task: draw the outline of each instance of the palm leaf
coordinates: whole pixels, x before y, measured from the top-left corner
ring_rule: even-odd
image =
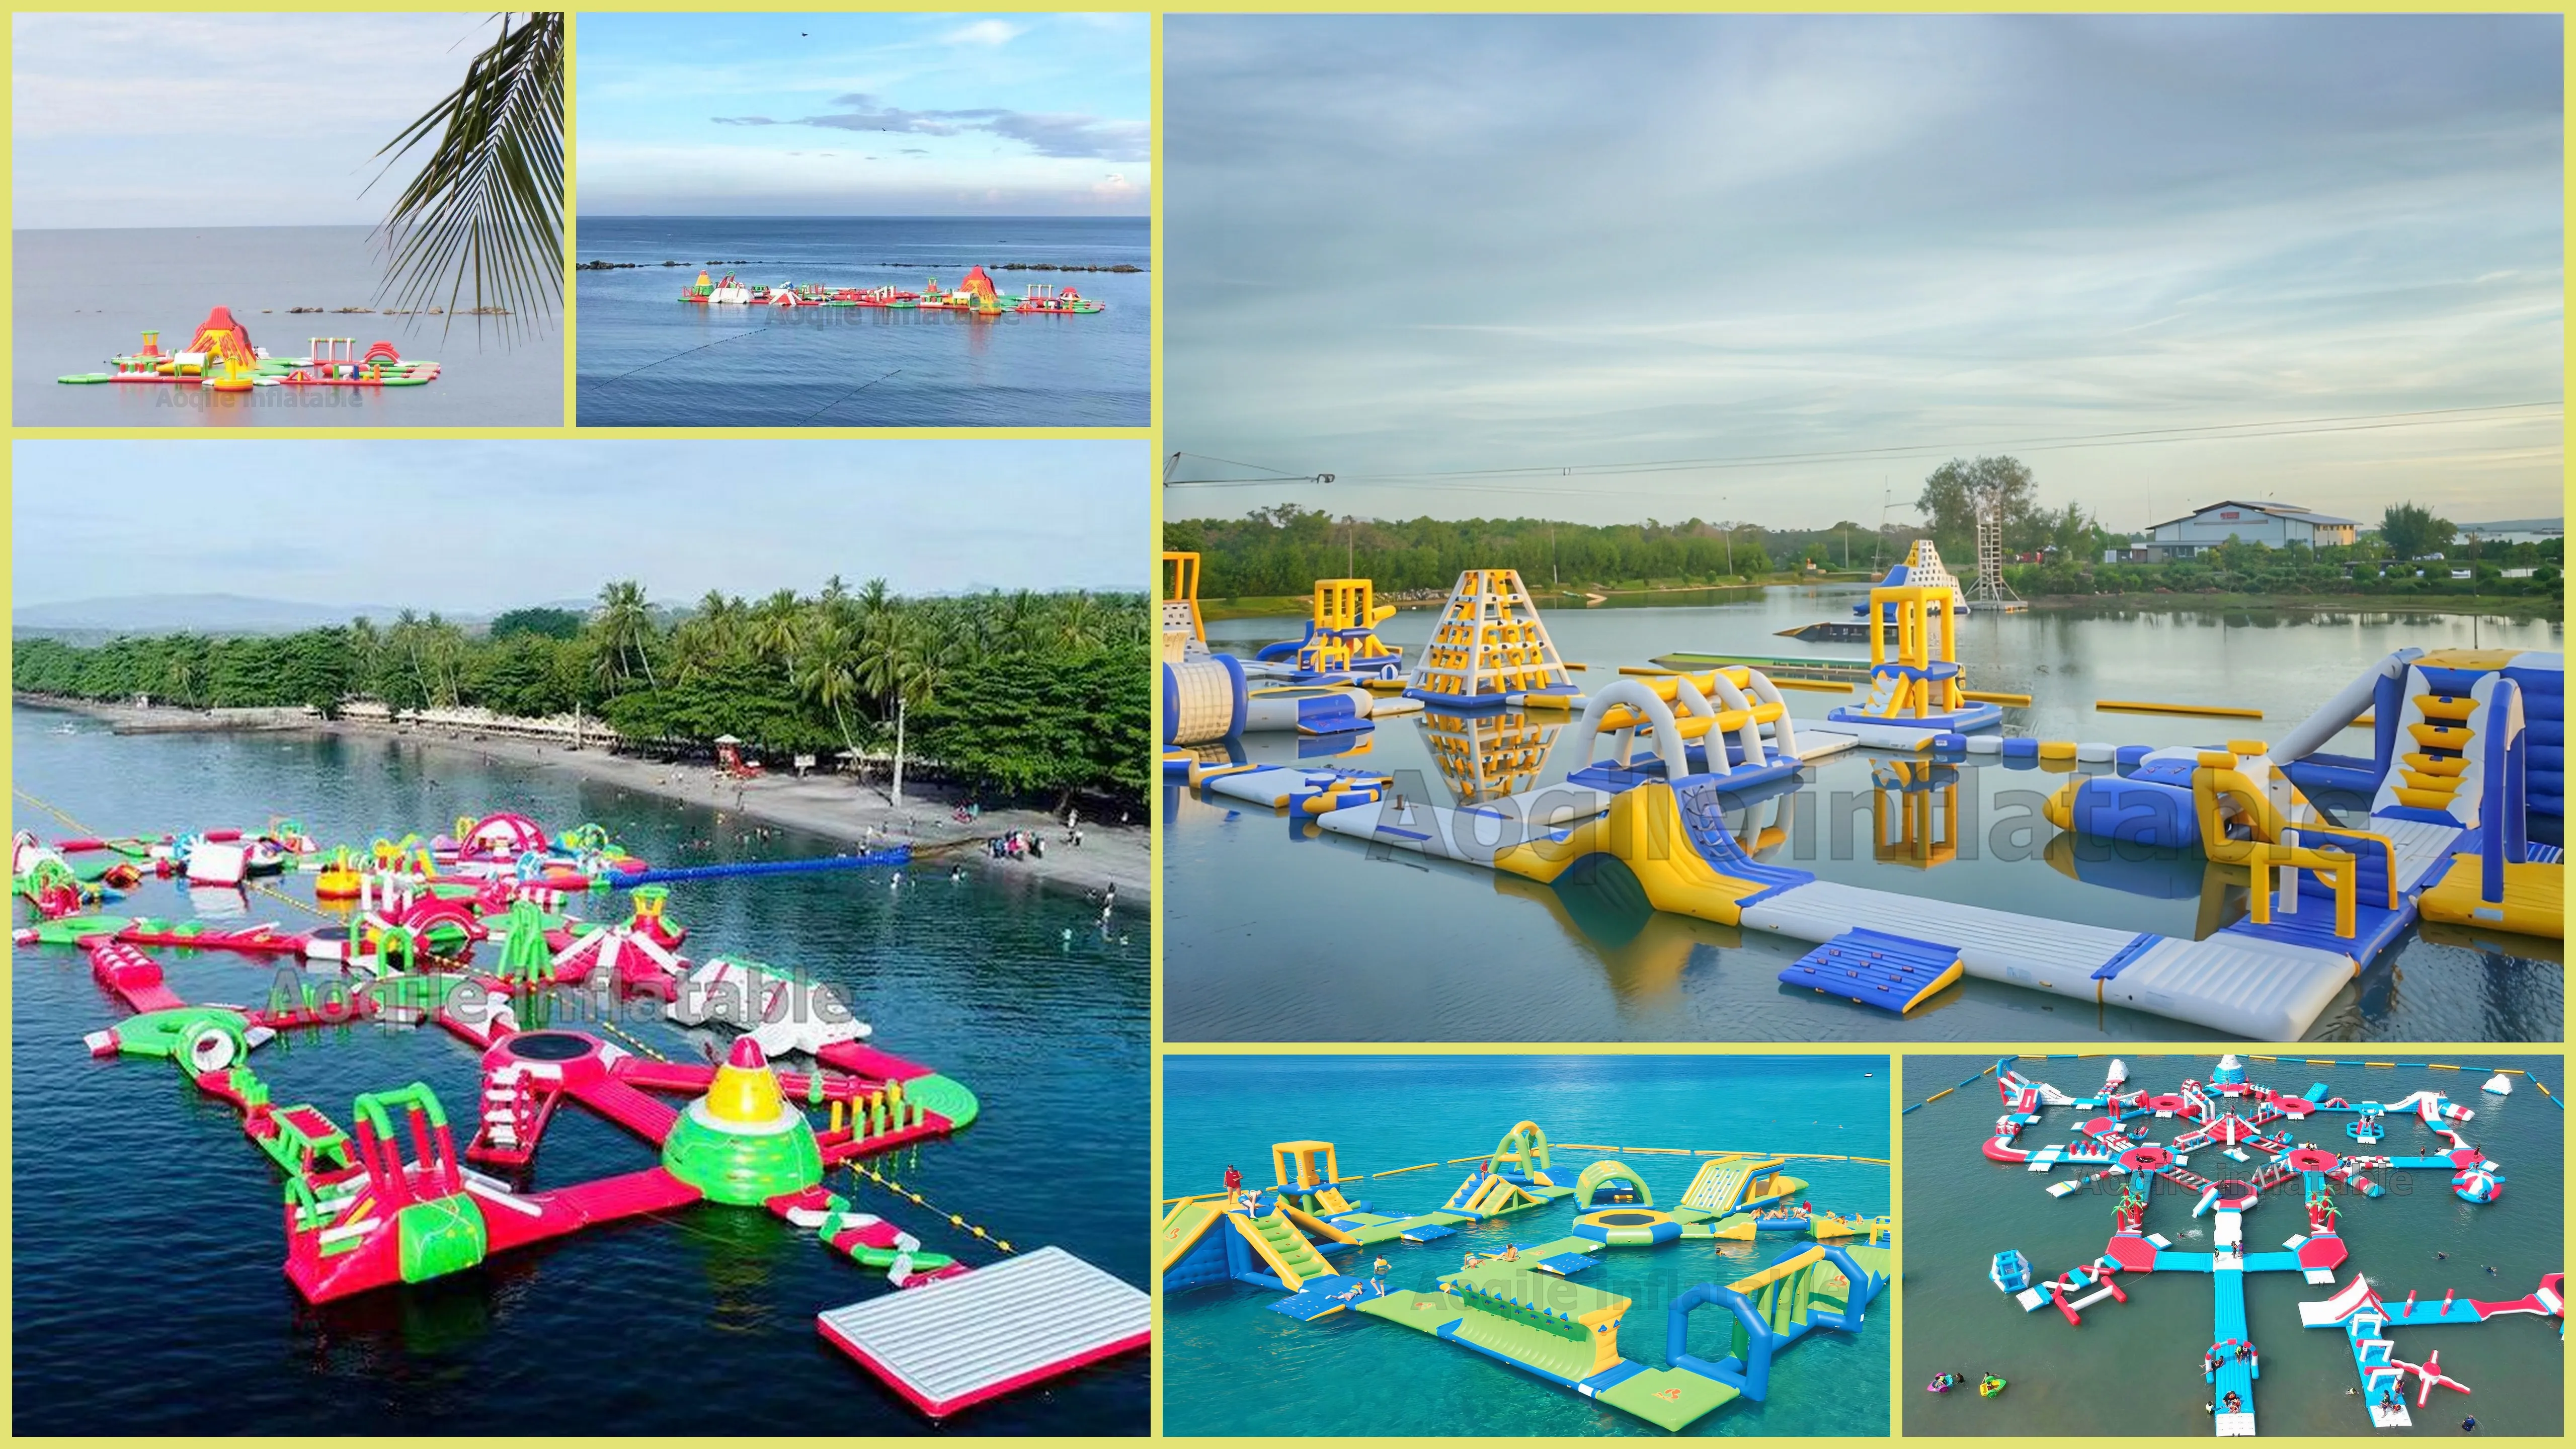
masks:
[[[379,150],[387,171],[421,144],[435,138],[434,147],[377,232],[388,249],[387,277],[378,299],[391,295],[398,310],[443,305],[451,327],[460,295],[474,308],[504,307],[512,319],[552,312],[561,302],[565,159],[564,16],[541,11],[514,27],[511,14],[502,14],[500,37],[473,60],[461,85]]]

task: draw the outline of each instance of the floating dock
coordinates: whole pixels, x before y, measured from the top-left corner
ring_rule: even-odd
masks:
[[[942,1418],[980,1402],[1146,1345],[1151,1335],[1151,1305],[1147,1294],[1057,1247],[1049,1246],[926,1287],[889,1293],[817,1315],[819,1332],[927,1414]]]

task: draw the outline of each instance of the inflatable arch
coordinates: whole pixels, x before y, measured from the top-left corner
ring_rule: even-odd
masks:
[[[1768,1396],[1768,1375],[1775,1355],[1815,1327],[1855,1333],[1861,1328],[1867,1305],[1885,1289],[1888,1280],[1867,1270],[1837,1245],[1817,1245],[1791,1252],[1756,1273],[1725,1286],[1706,1282],[1683,1292],[1667,1311],[1667,1357],[1672,1366],[1707,1376],[1738,1390],[1743,1397],[1760,1403]],[[1731,1355],[1714,1364],[1688,1353],[1688,1318],[1696,1308],[1713,1305],[1729,1312],[1737,1319]],[[1818,1270],[1830,1266],[1846,1281],[1838,1295],[1830,1289]]]
[[[1653,1206],[1651,1190],[1634,1169],[1616,1159],[1603,1159],[1583,1168],[1575,1184],[1578,1210],[1588,1211],[1594,1206],[1595,1196],[1606,1188],[1613,1189],[1608,1201],[1632,1201],[1639,1206]],[[1615,1189],[1623,1183],[1627,1191],[1626,1196]]]
[[[1549,1149],[1544,1132],[1533,1122],[1525,1120],[1518,1123],[1507,1132],[1488,1161],[1488,1172],[1508,1178],[1518,1177],[1541,1183],[1549,1183],[1546,1171],[1550,1164]]]
[[[1760,671],[1747,671],[1746,685],[1740,687],[1722,669],[1707,676],[1711,690],[1705,694],[1690,675],[1670,676],[1671,697],[1668,702],[1658,685],[1639,678],[1620,679],[1591,694],[1586,709],[1572,732],[1571,757],[1589,765],[1600,735],[1611,733],[1614,765],[1630,769],[1641,726],[1650,733],[1648,743],[1665,766],[1668,781],[1691,775],[1687,753],[1689,738],[1702,738],[1707,747],[1708,774],[1730,774],[1723,742],[1707,739],[1732,719],[1735,744],[1742,752],[1741,768],[1761,766],[1767,758],[1762,741],[1762,726],[1766,720],[1773,726],[1773,755],[1795,758],[1797,746],[1785,699]],[[1699,721],[1686,735],[1680,719]],[[1610,722],[1614,714],[1626,724]]]
[[[526,851],[548,849],[549,842],[544,830],[526,816],[507,812],[490,815],[460,833],[457,839],[458,853],[464,856],[494,859],[511,859]]]

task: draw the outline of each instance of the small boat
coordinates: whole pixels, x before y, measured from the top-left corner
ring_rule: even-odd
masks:
[[[1926,1391],[1935,1394],[1944,1394],[1964,1382],[1961,1376],[1953,1372],[1945,1371],[1936,1375],[1926,1386]]]
[[[2010,1294],[2022,1292],[2030,1285],[2030,1268],[2027,1259],[2016,1250],[2007,1250],[1993,1256],[1989,1278],[2000,1291]]]
[[[1988,1375],[1979,1382],[1979,1396],[1990,1398],[1998,1396],[2007,1385],[2007,1381],[2000,1376]]]

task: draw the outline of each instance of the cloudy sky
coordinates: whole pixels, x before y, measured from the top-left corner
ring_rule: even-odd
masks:
[[[590,595],[609,578],[636,577],[654,598],[679,604],[714,588],[749,596],[883,576],[898,593],[1146,587],[1148,450],[1136,442],[663,441],[557,442],[334,441],[22,442],[13,445],[13,602],[18,605],[144,594],[227,593],[316,604],[372,603],[477,613]],[[115,505],[100,507],[99,486],[112,478]]]
[[[1149,36],[1142,14],[868,15],[809,13],[720,15],[586,13],[577,22],[578,208],[583,215],[1145,215],[1149,208]]]
[[[1593,521],[1732,517],[1784,527],[1876,520],[1946,456],[2010,450],[2034,466],[2044,503],[2076,501],[2129,528],[2220,497],[2286,499],[2360,518],[2409,497],[2466,520],[2559,514],[2563,348],[2560,17],[1170,17],[1165,22],[1167,441],[1188,480],[1334,472],[1333,486],[1172,487],[1166,516],[1230,515],[1282,500],[1370,516],[1546,516]]]
[[[489,14],[117,14],[86,12],[13,16],[13,221],[18,228],[99,228],[377,224],[418,158],[362,196],[384,167],[375,152],[459,84],[472,57],[498,36]]]

